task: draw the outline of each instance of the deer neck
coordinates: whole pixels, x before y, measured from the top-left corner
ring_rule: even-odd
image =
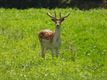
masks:
[[[60,40],[60,26],[56,26],[54,37],[53,39],[54,41],[55,42],[59,40]]]

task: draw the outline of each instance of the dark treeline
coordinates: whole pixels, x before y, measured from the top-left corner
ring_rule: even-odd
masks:
[[[0,0],[0,7],[7,8],[15,8],[22,9],[35,7],[38,8],[53,8],[58,7],[62,8],[71,7],[76,7],[82,9],[87,9],[101,7],[107,8],[107,0]]]

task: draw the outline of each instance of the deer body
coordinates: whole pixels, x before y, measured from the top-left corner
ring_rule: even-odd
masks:
[[[59,34],[56,33],[58,32],[54,32],[50,30],[44,30],[39,33],[39,37],[42,47],[44,47],[48,49],[52,48],[59,47],[59,41],[60,43]]]
[[[61,44],[60,33],[60,29],[58,29],[56,28],[55,32],[54,32],[50,30],[44,30],[39,33],[39,38],[41,45],[42,50],[41,54],[43,58],[45,56],[45,52],[48,48],[49,49],[52,51],[52,55],[53,57],[55,52],[56,52],[56,56],[58,56],[58,48],[59,48]]]
[[[52,56],[53,58],[56,52],[56,57],[58,57],[58,50],[61,44],[60,31],[61,26],[60,26],[62,21],[63,21],[65,17],[61,18],[61,14],[60,16],[60,19],[57,19],[56,16],[56,12],[54,17],[49,14],[51,13],[48,13],[48,17],[49,15],[52,19],[52,21],[54,21],[56,25],[55,31],[54,32],[48,29],[44,30],[39,32],[39,35],[38,35],[41,46],[41,56],[44,57],[45,57],[45,51],[48,49],[50,49],[52,53]],[[67,14],[66,18],[68,16]]]

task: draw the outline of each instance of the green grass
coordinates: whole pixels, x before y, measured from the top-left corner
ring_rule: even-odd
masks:
[[[43,29],[48,28],[54,30],[55,26],[53,22],[51,20],[46,14],[46,13],[51,10],[45,9],[28,9],[24,10],[10,9],[0,9],[0,80],[107,80],[107,10],[103,9],[95,9],[87,11],[76,10],[72,9],[56,9],[56,10],[58,14],[61,10],[63,15],[70,11],[71,11],[71,15],[63,22],[61,28],[61,32],[62,44],[60,50],[59,58],[56,58],[52,59],[51,53],[49,50],[46,54],[46,59],[42,59],[39,55],[40,50],[40,46],[38,38],[38,32]],[[51,12],[53,11],[52,9]]]

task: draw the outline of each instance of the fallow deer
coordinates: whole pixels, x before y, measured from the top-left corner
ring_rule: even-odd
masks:
[[[54,16],[52,15],[48,12],[47,14],[55,24],[56,26],[55,31],[54,32],[48,29],[40,31],[38,35],[41,46],[41,55],[44,59],[45,57],[45,52],[48,48],[49,49],[52,51],[52,56],[53,58],[55,53],[56,53],[56,57],[58,57],[58,50],[60,46],[61,42],[60,33],[61,24],[64,20],[64,19],[70,15],[70,14],[69,12],[66,16],[62,17],[60,12],[60,18],[56,18],[56,13],[54,10]]]

